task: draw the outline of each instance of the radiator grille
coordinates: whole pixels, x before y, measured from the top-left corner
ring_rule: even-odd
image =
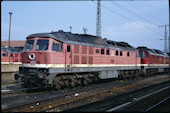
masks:
[[[90,56],[89,59],[89,64],[93,64],[93,57]]]
[[[81,61],[82,64],[87,64],[86,57],[87,56],[82,56]]]
[[[93,54],[93,47],[89,47],[89,54]]]
[[[82,46],[82,54],[87,54],[87,47],[86,46]]]
[[[79,64],[79,56],[74,56],[74,64]]]
[[[79,53],[79,45],[74,45],[74,53]]]

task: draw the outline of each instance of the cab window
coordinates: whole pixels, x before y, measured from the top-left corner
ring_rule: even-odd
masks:
[[[143,58],[143,52],[139,52],[140,59],[141,58]]]
[[[70,52],[71,50],[70,46],[68,44],[67,48],[67,52]]]
[[[130,56],[130,52],[127,52],[127,56],[129,57]]]
[[[106,50],[106,55],[110,55],[110,50]]]
[[[144,58],[147,58],[147,56],[148,55],[144,54]]]
[[[57,51],[62,52],[62,45],[58,43],[53,43],[52,48],[53,51]]]
[[[120,56],[123,56],[123,52],[121,50],[120,52]]]
[[[7,53],[3,53],[2,55],[3,57],[7,57],[9,55]]]
[[[37,50],[48,50],[49,40],[37,40],[36,49]]]
[[[101,54],[104,54],[104,49],[101,49]]]
[[[24,48],[25,51],[29,51],[32,50],[34,42],[34,40],[27,40]]]
[[[118,56],[118,51],[116,51],[116,56]]]

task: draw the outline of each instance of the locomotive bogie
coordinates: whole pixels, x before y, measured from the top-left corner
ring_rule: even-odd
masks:
[[[59,74],[55,76],[53,82],[52,86],[53,86],[57,89],[61,88],[62,87],[73,87],[81,85],[86,85],[96,81],[97,78],[96,73],[80,73],[74,74],[74,73],[72,74]]]

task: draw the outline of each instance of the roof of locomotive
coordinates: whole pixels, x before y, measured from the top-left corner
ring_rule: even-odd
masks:
[[[116,47],[123,49],[127,48],[125,49],[129,50],[133,50],[131,51],[137,50],[137,49],[125,42],[118,42],[110,40],[105,39],[109,46],[114,48],[118,48]]]
[[[144,47],[138,47],[137,49],[140,51],[142,51],[148,54],[155,55],[164,56],[168,57],[168,54],[164,52],[160,51],[162,50],[155,49],[151,49],[143,46]]]
[[[1,47],[1,51],[3,51],[9,53],[21,53],[21,52],[23,49],[23,47],[8,47],[10,48]]]
[[[167,53],[169,57],[170,57],[170,53]]]
[[[28,36],[27,38],[38,37],[50,37],[57,40],[61,42],[73,44],[84,45],[89,46],[102,47],[109,48],[113,48],[117,50],[121,50],[132,51],[136,52],[137,50],[137,49],[129,45],[128,43],[124,42],[117,42],[105,39],[103,39],[99,37],[91,35],[85,34],[74,34],[70,32],[65,32],[61,30],[57,31],[59,32],[43,33],[39,33],[33,34]],[[110,42],[114,42],[115,44],[115,45],[108,43]]]

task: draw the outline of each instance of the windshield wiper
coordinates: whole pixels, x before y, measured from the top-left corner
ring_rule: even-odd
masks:
[[[43,52],[44,50],[45,49],[47,45],[46,44],[42,50]]]
[[[48,45],[45,45],[43,49],[42,49],[40,53],[42,53],[46,47]]]

